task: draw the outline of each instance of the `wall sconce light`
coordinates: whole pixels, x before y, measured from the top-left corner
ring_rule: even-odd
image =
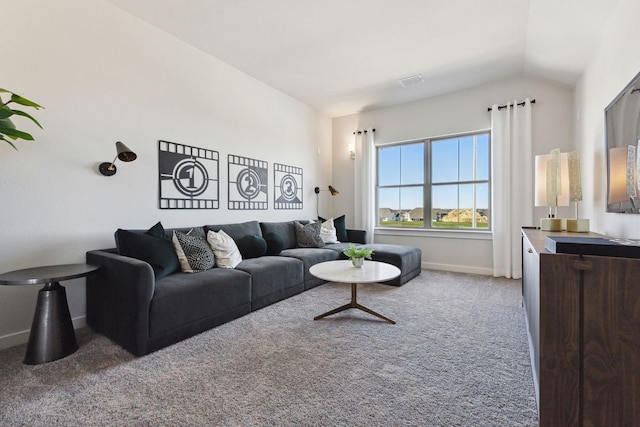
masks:
[[[118,171],[115,165],[115,161],[119,159],[124,162],[129,162],[134,161],[137,157],[137,155],[121,142],[116,142],[117,155],[112,162],[104,162],[99,165],[99,172],[105,176],[110,176],[114,175]]]
[[[352,160],[355,159],[356,155],[355,148],[355,144],[349,144],[348,147],[350,157]]]
[[[320,192],[321,191],[329,191],[333,197],[334,196],[340,193],[339,192],[339,191],[334,188],[333,186],[329,185],[327,190],[322,189],[322,190],[318,187],[315,187],[314,190],[315,194],[319,194]]]
[[[623,203],[630,200],[632,212],[636,210],[635,198],[637,197],[636,150],[636,146],[628,145],[630,146],[611,148],[609,151],[609,188],[607,204]]]
[[[535,206],[543,206],[548,207],[549,211],[548,216],[540,219],[540,229],[548,231],[561,231],[564,229],[563,220],[557,217],[557,206],[569,206],[568,154],[560,153],[559,150],[552,150],[551,154],[535,156]]]

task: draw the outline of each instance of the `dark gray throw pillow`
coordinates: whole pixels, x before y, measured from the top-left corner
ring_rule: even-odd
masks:
[[[169,275],[179,270],[180,266],[173,245],[169,240],[165,238],[164,229],[159,221],[156,225],[144,233],[138,233],[122,229],[116,230],[116,241],[119,254],[130,257],[142,260],[150,264],[154,272],[155,279],[159,279]]]
[[[247,235],[237,240],[237,245],[243,259],[257,258],[263,256],[267,251],[267,243],[263,237],[259,235]]]
[[[266,255],[274,256],[280,254],[284,247],[284,241],[283,237],[279,234],[274,232],[269,232],[264,235],[264,239],[267,245]]]
[[[321,226],[321,222],[316,222],[309,224],[303,225],[296,221],[294,222],[297,244],[298,248],[319,248],[325,246],[325,244],[320,236]]]

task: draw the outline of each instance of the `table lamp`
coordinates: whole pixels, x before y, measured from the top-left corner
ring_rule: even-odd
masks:
[[[557,148],[549,154],[535,156],[535,206],[546,206],[549,210],[547,217],[540,219],[540,229],[547,231],[562,231],[564,228],[563,220],[557,217],[557,206],[569,206],[568,175],[568,167],[563,168],[562,164],[568,164],[568,157],[566,153],[560,153]],[[563,169],[567,170],[563,180]]]

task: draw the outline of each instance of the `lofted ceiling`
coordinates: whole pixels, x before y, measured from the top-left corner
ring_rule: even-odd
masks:
[[[331,117],[335,117],[438,95],[506,78],[521,76],[539,77],[569,86],[575,85],[619,0],[260,0],[106,0],[118,7],[251,76],[313,107]],[[402,87],[397,80],[419,74],[423,75],[424,83]]]

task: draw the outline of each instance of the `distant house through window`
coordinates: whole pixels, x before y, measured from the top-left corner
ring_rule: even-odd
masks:
[[[387,227],[438,229],[475,229],[486,230],[490,229],[490,135],[488,131],[377,147],[377,196],[378,226]]]

